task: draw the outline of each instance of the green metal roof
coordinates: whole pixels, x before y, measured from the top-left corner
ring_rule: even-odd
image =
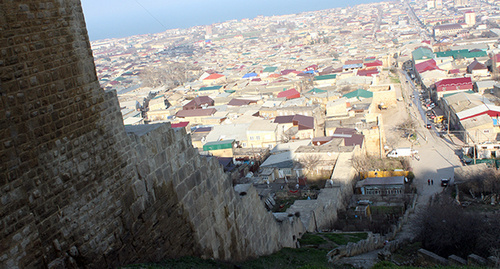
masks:
[[[327,92],[326,90],[322,90],[317,88],[313,88],[313,89],[307,92],[308,93],[322,93]]]
[[[438,57],[453,57],[454,59],[461,58],[473,58],[484,57],[488,54],[484,51],[474,51],[470,52],[470,51],[466,49],[461,49],[463,50],[453,50],[441,52],[437,52],[434,54]]]
[[[271,73],[276,71],[277,69],[277,67],[269,66],[271,67],[266,67],[263,71],[263,72],[267,72]]]
[[[223,86],[219,85],[216,85],[218,86],[204,87],[201,88],[197,91],[202,91],[217,90],[219,89]]]
[[[359,89],[357,90],[343,95],[343,97],[350,98],[360,97],[365,98],[372,98],[373,96],[373,92],[362,89]]]
[[[316,76],[315,75],[314,80],[317,81],[332,79],[336,79],[336,76],[338,75],[334,74],[330,74],[328,75]]]
[[[156,96],[152,99],[157,99],[162,98],[165,96],[163,95],[159,95],[157,96]]]
[[[426,47],[419,47],[412,52],[413,60],[420,60],[433,59],[434,57],[432,50]]]
[[[445,98],[459,93],[460,92],[455,92],[453,93],[443,94],[443,98]],[[469,91],[461,92],[464,93],[472,94],[477,93],[472,90],[467,90]]]
[[[228,139],[230,140],[215,141],[211,142],[207,142],[207,143],[203,145],[203,150],[206,151],[216,150],[227,149],[232,148],[235,141],[234,139]]]

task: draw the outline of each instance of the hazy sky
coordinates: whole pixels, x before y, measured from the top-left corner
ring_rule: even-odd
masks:
[[[284,0],[254,0],[250,1],[232,0],[114,0],[81,0],[90,39],[95,40],[114,37],[124,37],[138,34],[155,33],[175,28],[187,28],[198,25],[205,25],[234,19],[253,18],[259,15],[267,16],[288,14],[348,6],[352,6],[364,3],[376,2],[376,0]]]

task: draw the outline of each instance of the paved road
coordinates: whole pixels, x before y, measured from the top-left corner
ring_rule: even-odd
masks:
[[[457,153],[461,150],[459,146],[453,144],[449,139],[441,138],[438,132],[435,128],[430,129],[424,128],[428,122],[426,118],[425,112],[422,107],[418,98],[418,91],[413,83],[407,77],[402,71],[399,75],[410,82],[403,82],[401,90],[405,92],[406,97],[413,95],[411,108],[409,106],[409,112],[418,123],[417,131],[419,134],[419,144],[414,147],[419,151],[420,161],[413,160],[412,165],[416,177],[415,181],[419,195],[419,204],[426,203],[431,196],[441,191],[440,180],[443,178],[453,178],[455,167],[461,166],[461,162]],[[434,184],[429,186],[427,180],[429,179],[434,180]]]
[[[415,94],[416,89],[411,80],[407,78],[403,72],[400,72],[401,87],[396,88],[398,97],[403,96],[405,100],[402,102],[398,102],[398,110],[402,113],[394,113],[394,111],[383,114],[384,120],[384,125],[388,139],[396,139],[399,147],[406,147],[411,146],[419,151],[420,160],[413,159],[411,162],[415,175],[414,184],[416,185],[418,194],[417,205],[415,211],[425,210],[431,197],[435,194],[440,192],[444,189],[440,185],[441,178],[452,178],[454,174],[454,168],[462,165],[456,151],[461,151],[460,147],[454,144],[448,139],[441,138],[434,128],[430,130],[424,127],[426,123],[425,114],[420,105],[418,94]],[[418,126],[417,130],[419,139],[417,144],[412,145],[408,140],[395,138],[393,128],[410,116],[418,122]],[[371,268],[378,260],[377,254],[380,250],[376,250],[364,254],[352,257],[346,257],[339,260],[337,264],[347,263],[359,268]],[[410,217],[408,222],[397,235],[396,239],[409,237],[413,237],[412,220],[417,216],[413,213]],[[433,185],[428,184],[428,179],[435,180]],[[414,96],[412,100],[409,98],[410,94]],[[411,101],[412,105],[408,106]]]

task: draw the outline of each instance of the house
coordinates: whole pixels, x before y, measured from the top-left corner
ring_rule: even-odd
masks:
[[[330,86],[335,85],[336,81],[337,74],[330,74],[326,75],[314,76],[314,85],[320,86]]]
[[[379,72],[377,68],[373,67],[368,67],[366,68],[357,70],[356,76],[371,76],[379,74]]]
[[[288,151],[284,152],[270,155],[260,166],[265,173],[268,179],[277,178],[281,178],[290,177],[294,176],[293,171],[294,166],[294,162],[292,157],[292,153]],[[269,171],[273,171],[270,174]]]
[[[229,140],[214,141],[205,143],[203,146],[203,151],[206,151],[210,152],[213,156],[224,157],[231,157],[231,159],[234,155],[233,148],[234,148],[236,144],[234,139],[227,139]]]
[[[269,120],[254,120],[250,125],[247,130],[247,135],[248,147],[260,147],[258,148],[266,147],[271,148],[275,146],[277,142],[277,130],[278,124],[273,122]]]
[[[474,83],[474,91],[482,95],[485,93],[492,93],[495,87],[496,84],[497,86],[497,82],[493,80],[481,80],[483,81],[478,81]]]
[[[420,47],[412,51],[412,56],[413,62],[415,65],[421,62],[422,62],[435,58],[435,56],[430,48],[426,47]]]
[[[188,128],[189,126],[189,121],[180,121],[182,122],[175,123],[171,123],[171,127],[175,129],[178,128],[184,128],[186,131],[186,133],[189,133],[190,129]]]
[[[215,85],[217,86],[212,86],[202,87],[195,91],[196,94],[205,95],[215,95],[220,93],[223,91],[223,87],[220,85]]]
[[[364,136],[360,134],[358,134],[356,130],[351,128],[336,128],[332,136],[334,138],[342,138],[343,140],[343,146],[359,146],[361,149],[363,146]]]
[[[238,99],[234,98],[226,104],[229,106],[246,106],[252,104],[257,104],[257,101],[253,100]]]
[[[149,105],[148,103],[149,110],[156,110],[167,109],[168,107],[168,102],[165,98],[164,95],[159,95],[161,96],[157,96],[149,101]]]
[[[226,80],[226,76],[217,73],[213,73],[208,76],[204,78],[203,77],[202,83],[205,85],[210,85],[223,84],[227,82]]]
[[[450,78],[441,80],[430,86],[431,93],[431,97],[436,103],[444,94],[451,93],[469,91],[473,90],[473,85],[472,81],[470,77],[462,77],[458,78]]]
[[[434,26],[433,30],[436,37],[443,36],[454,36],[458,34],[464,30],[462,26],[460,24],[456,23],[451,23],[453,24],[446,24],[438,25]]]
[[[314,135],[314,117],[310,116],[306,116],[298,114],[294,115],[284,116],[277,116],[273,122],[278,124],[278,136],[283,140],[288,141],[291,139],[311,139]]]
[[[212,128],[213,127],[199,127],[197,128],[192,128],[191,133],[191,138],[193,147],[197,148],[201,150],[203,148],[203,144],[206,142],[206,138],[209,133],[211,132]]]
[[[358,89],[358,90],[353,91],[343,95],[342,97],[344,97],[348,99],[355,98],[359,100],[364,99],[373,98],[373,92],[362,89]]]
[[[202,109],[182,110],[178,111],[175,116],[178,118],[183,118],[187,120],[192,124],[204,124],[204,119],[212,116],[218,111],[214,108],[210,108],[206,109]]]
[[[470,138],[475,142],[494,141],[496,137],[498,123],[498,119],[500,116],[500,107],[492,104],[488,100],[484,100],[480,95],[476,94],[459,93],[454,95],[445,97],[443,99],[443,107],[444,115],[448,115],[450,124],[453,129],[466,132],[460,134],[466,143]]]
[[[470,59],[487,57],[487,52],[481,50],[477,50],[471,49],[473,50],[465,49],[459,49],[457,50],[450,50],[441,52],[437,52],[435,53],[436,57],[442,58],[445,57],[451,57],[455,60],[466,59]]]
[[[286,98],[287,100],[291,99],[298,98],[300,97],[300,93],[294,88],[291,89],[279,92],[277,95],[277,98]]]
[[[214,104],[214,100],[211,98],[207,96],[199,96],[197,97],[196,97],[188,103],[183,106],[183,110],[202,109],[200,108],[211,106],[215,105]]]
[[[350,105],[348,105],[347,98],[343,97],[341,98],[327,103],[326,108],[326,116],[329,117],[348,117],[349,113]]]
[[[363,180],[357,182],[355,189],[355,193],[363,195],[394,195],[403,194],[404,192],[405,176],[394,176],[392,177],[379,177],[367,178]]]
[[[481,63],[476,60],[475,59],[472,63],[467,66],[467,73],[472,74],[473,77],[485,77],[489,76],[489,72],[487,67],[486,65]]]
[[[314,117],[310,116],[306,116],[297,114],[293,118],[293,125],[298,128],[297,137],[300,139],[312,139],[314,135]]]
[[[466,131],[468,135],[468,139],[470,139],[475,143],[480,143],[487,142],[496,141],[497,133],[495,132],[495,128],[494,123],[491,117],[486,114],[481,114],[474,117],[464,119],[460,121],[462,129]]]
[[[439,69],[435,60],[433,59],[428,59],[430,60],[423,61],[417,64],[415,64],[415,69],[418,73],[422,73],[428,71]]]

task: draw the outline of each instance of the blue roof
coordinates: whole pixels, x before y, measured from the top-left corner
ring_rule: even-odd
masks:
[[[254,72],[250,72],[252,73],[248,73],[243,76],[243,78],[248,78],[257,76],[258,75]]]
[[[344,70],[345,69],[356,68],[360,68],[364,65],[360,64],[350,64],[346,65],[343,65]]]

